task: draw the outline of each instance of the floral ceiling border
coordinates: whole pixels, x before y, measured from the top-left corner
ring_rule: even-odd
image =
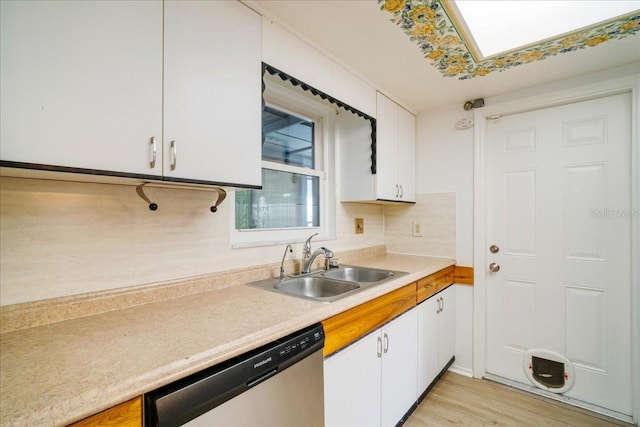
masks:
[[[512,67],[544,59],[555,55],[598,45],[609,40],[620,39],[640,31],[640,12],[621,19],[572,33],[531,46],[479,60],[465,41],[462,31],[457,29],[450,7],[445,3],[449,0],[378,0],[381,10],[393,14],[391,21],[400,27],[418,46],[427,59],[447,77],[456,77],[461,80],[487,75],[494,72],[500,72]]]

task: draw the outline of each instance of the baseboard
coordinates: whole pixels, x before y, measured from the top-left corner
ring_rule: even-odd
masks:
[[[455,357],[452,357],[451,359],[440,372],[427,388],[418,398],[404,415],[398,422],[395,427],[402,427],[409,418],[433,387],[451,367],[455,360]]]
[[[451,372],[462,375],[466,377],[473,378],[473,373],[472,369],[464,367],[459,366],[454,364],[449,369]]]

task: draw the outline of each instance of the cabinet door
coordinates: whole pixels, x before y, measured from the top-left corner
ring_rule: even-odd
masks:
[[[379,332],[375,332],[358,341],[341,351],[325,359],[324,366],[325,426],[380,426],[380,360],[379,355],[383,349]]]
[[[382,379],[381,392],[381,410],[382,426],[395,426],[416,400],[417,386],[417,309],[413,308],[388,324],[382,330],[383,350],[381,372]]]
[[[417,307],[418,317],[418,352],[417,382],[418,380],[417,392],[418,396],[422,394],[436,377],[439,373],[438,348],[438,311],[437,297],[435,296],[424,301]]]
[[[383,95],[379,93],[377,95],[377,115],[376,119],[377,137],[376,141],[377,149],[376,164],[377,170],[375,184],[376,182],[376,198],[386,200],[397,200],[398,190],[398,105]]]
[[[440,306],[441,310],[438,315],[438,371],[442,370],[444,367],[455,354],[455,287],[450,286],[435,296],[441,298]]]
[[[398,182],[401,187],[399,200],[406,202],[415,202],[415,172],[416,164],[415,141],[415,116],[402,108],[398,106]]]
[[[160,145],[162,124],[162,1],[1,1],[0,12],[0,72],[1,160],[8,161],[151,175],[161,175],[161,165],[151,169],[150,158],[151,153],[150,140],[154,136]]]
[[[237,1],[169,1],[165,3],[164,120],[164,179],[184,179],[258,186],[261,182],[261,104],[262,100],[261,35],[261,17]]]

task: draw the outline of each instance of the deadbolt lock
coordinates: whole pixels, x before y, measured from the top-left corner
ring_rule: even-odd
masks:
[[[491,253],[498,253],[500,249],[499,248],[497,245],[491,245],[489,249]]]

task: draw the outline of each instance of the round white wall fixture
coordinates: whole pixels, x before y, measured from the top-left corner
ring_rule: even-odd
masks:
[[[555,393],[563,393],[569,390],[573,387],[575,380],[574,367],[572,362],[564,356],[558,353],[549,350],[541,349],[531,349],[523,354],[523,367],[525,374],[532,384],[541,389]]]
[[[462,130],[467,129],[473,126],[475,122],[471,119],[466,118],[462,118],[455,122],[455,128],[459,130]]]

